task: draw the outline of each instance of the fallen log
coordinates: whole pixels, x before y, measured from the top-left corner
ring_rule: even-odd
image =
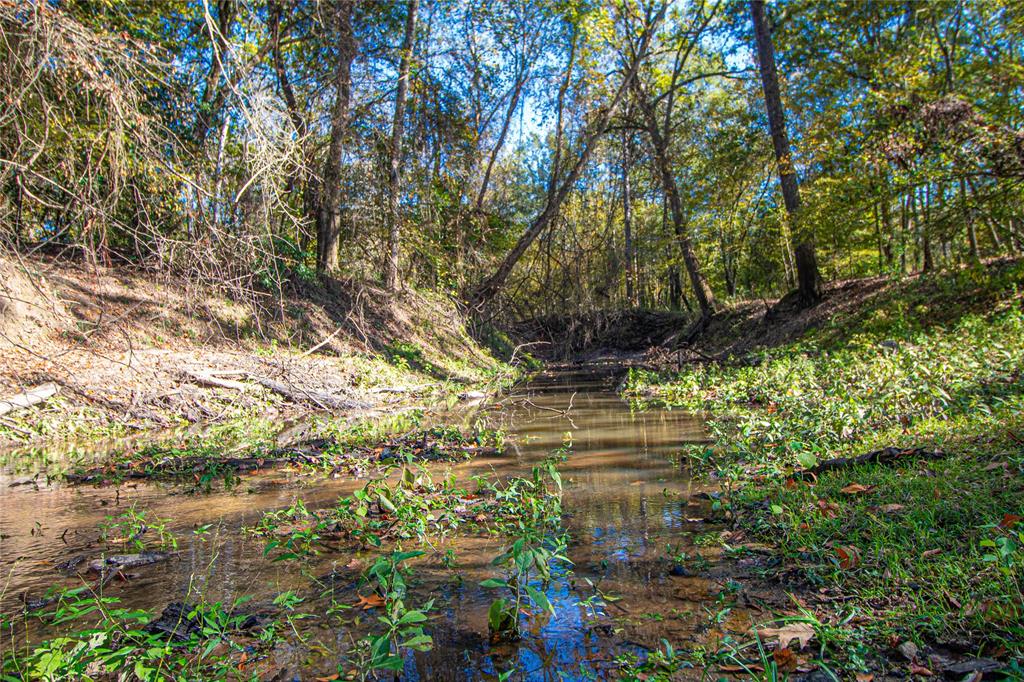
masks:
[[[251,387],[244,382],[223,378],[224,375],[233,376],[245,375],[244,373],[234,372],[199,371],[189,370],[182,370],[182,374],[201,385],[223,388],[234,390],[244,391]]]
[[[350,400],[328,393],[316,391],[309,391],[296,387],[290,386],[266,377],[250,376],[251,380],[270,390],[298,403],[313,403],[324,409],[345,410],[369,407],[362,403]]]
[[[801,479],[818,475],[824,472],[842,469],[864,464],[890,464],[919,459],[939,459],[945,457],[949,454],[941,450],[929,450],[925,448],[916,448],[906,449],[891,447],[887,447],[854,457],[843,457],[826,460],[812,467],[795,472],[790,476],[795,479]]]
[[[31,406],[45,401],[59,392],[59,386],[54,383],[48,383],[29,389],[25,390],[16,395],[0,399],[0,415],[6,414],[15,410]]]

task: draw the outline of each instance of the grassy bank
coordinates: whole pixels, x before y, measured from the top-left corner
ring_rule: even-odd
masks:
[[[1024,653],[1023,600],[1024,526],[1018,523],[1024,512],[1024,318],[1018,286],[1024,275],[1020,264],[970,270],[897,284],[851,315],[837,314],[831,321],[785,344],[744,357],[741,363],[704,364],[677,372],[632,372],[626,391],[641,401],[708,411],[712,446],[690,450],[696,468],[722,484],[724,505],[749,537],[772,546],[782,561],[772,571],[813,605],[821,622],[844,622],[858,626],[834,643],[845,670],[867,670],[865,658],[909,641],[919,649],[902,666],[940,667],[942,651],[1014,658]],[[792,474],[830,459],[860,455],[890,446],[911,450],[891,462],[843,466],[811,477]]]

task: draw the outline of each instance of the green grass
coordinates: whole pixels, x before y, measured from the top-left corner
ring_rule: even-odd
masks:
[[[757,366],[707,365],[672,374],[632,372],[626,392],[657,404],[707,411],[712,447],[693,447],[688,453],[698,467],[722,484],[726,504],[752,539],[774,545],[783,561],[780,568],[803,590],[821,590],[838,597],[833,617],[855,618],[864,641],[970,642],[979,653],[1018,656],[1024,651],[1024,570],[1024,526],[1015,522],[1024,512],[1024,317],[1017,285],[1023,272],[1019,264],[989,272],[976,269],[895,286],[892,292],[792,343],[763,354]],[[788,473],[830,458],[857,455],[888,446],[942,449],[944,458],[845,468],[806,482],[790,478]],[[868,487],[865,492],[841,491],[852,484]]]

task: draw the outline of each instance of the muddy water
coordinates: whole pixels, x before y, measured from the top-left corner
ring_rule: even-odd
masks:
[[[559,469],[565,483],[564,522],[571,536],[568,554],[575,566],[559,568],[547,592],[557,615],[527,616],[526,636],[518,643],[491,646],[487,641],[486,611],[494,594],[478,587],[479,581],[497,575],[488,562],[502,550],[500,538],[459,538],[437,547],[416,565],[412,601],[433,598],[437,606],[428,628],[435,640],[434,650],[407,658],[406,679],[453,680],[494,679],[496,673],[515,667],[514,679],[585,679],[606,677],[616,655],[629,649],[640,654],[664,638],[676,644],[701,644],[729,627],[743,629],[742,614],[723,614],[719,626],[708,626],[722,584],[704,575],[672,576],[670,555],[677,551],[708,554],[699,540],[722,529],[705,520],[709,512],[676,456],[684,444],[704,439],[701,420],[684,412],[661,410],[634,412],[615,393],[615,373],[546,373],[496,403],[459,417],[468,420],[482,419],[509,434],[506,453],[453,466],[455,475],[464,480],[477,473],[522,474],[569,438],[572,452]],[[42,475],[27,485],[25,476],[10,469],[0,475],[0,605],[10,614],[25,595],[40,596],[52,585],[82,585],[82,579],[59,572],[56,565],[76,557],[98,557],[99,524],[133,505],[151,517],[170,519],[167,527],[179,538],[179,550],[172,560],[132,570],[127,581],[116,580],[105,586],[105,594],[133,606],[159,611],[171,601],[222,600],[252,595],[252,604],[265,604],[288,589],[305,600],[296,610],[319,616],[302,621],[304,644],[295,639],[277,647],[257,671],[288,679],[309,679],[334,672],[339,655],[359,633],[323,616],[332,603],[355,603],[359,569],[372,560],[372,554],[329,551],[301,570],[292,562],[273,563],[263,558],[263,545],[239,530],[257,522],[263,511],[287,507],[300,498],[308,507],[328,506],[364,482],[316,478],[285,471],[248,476],[230,489],[191,495],[174,486],[148,483],[103,487],[47,485]],[[584,577],[618,599],[592,609],[579,603],[594,593]]]

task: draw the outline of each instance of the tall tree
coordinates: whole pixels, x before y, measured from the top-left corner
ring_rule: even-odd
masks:
[[[648,56],[653,34],[665,14],[667,7],[664,3],[656,13],[648,9],[645,15],[643,29],[638,39],[629,41],[629,49],[622,78],[610,100],[602,103],[596,112],[588,118],[591,122],[582,134],[581,151],[567,174],[561,182],[557,182],[558,167],[560,163],[560,144],[556,144],[556,151],[551,169],[552,179],[544,207],[492,274],[476,287],[470,298],[471,305],[477,309],[491,301],[504,285],[513,268],[535,239],[546,230],[558,214],[561,207],[579,179],[598,143],[607,131],[610,123],[637,73],[642,62]]]
[[[810,305],[820,300],[820,276],[818,268],[813,235],[809,227],[801,222],[799,215],[801,205],[798,179],[792,159],[790,145],[785,122],[785,114],[781,99],[773,45],[763,0],[750,0],[750,7],[757,49],[759,68],[771,134],[785,206],[793,236],[799,295],[805,305]]]
[[[317,271],[323,273],[335,271],[338,266],[338,246],[341,230],[341,181],[344,144],[349,122],[349,112],[351,101],[351,68],[357,52],[356,38],[353,28],[354,0],[336,0],[334,8],[336,50],[334,80],[335,93],[330,120],[330,138],[323,172],[322,195],[317,220]]]
[[[405,109],[415,33],[418,0],[409,0],[405,25],[405,31],[400,58],[389,153],[388,198],[388,207],[387,216],[389,232],[388,245],[388,254],[385,271],[385,286],[391,292],[397,291],[400,285],[401,222],[399,208],[401,188],[400,183],[400,168]]]

